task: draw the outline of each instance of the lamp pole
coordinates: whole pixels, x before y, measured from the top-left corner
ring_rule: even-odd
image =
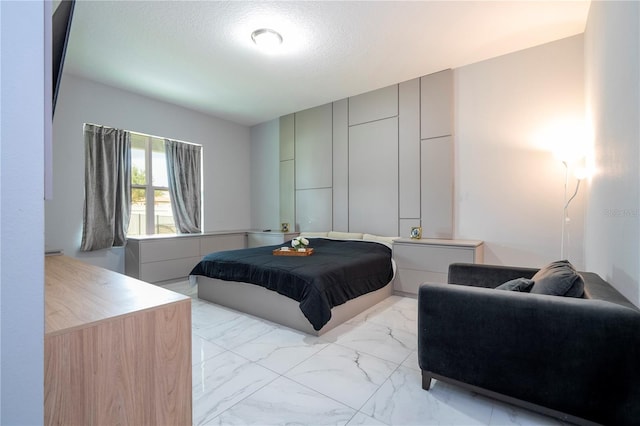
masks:
[[[562,161],[565,168],[564,192],[563,205],[563,214],[561,228],[561,254],[560,258],[561,260],[565,259],[565,250],[564,246],[565,242],[565,237],[567,222],[567,213],[568,203],[567,199],[568,177],[568,165],[566,161]]]
[[[565,169],[564,196],[562,230],[561,253],[561,260],[568,260],[569,254],[570,233],[568,228],[570,224],[568,209],[571,202],[576,196],[579,190],[580,184],[583,177],[581,174],[576,173],[576,180],[577,178],[575,189],[572,195],[568,199],[568,192],[567,194],[568,185],[569,167],[567,162],[563,161]],[[565,239],[567,247],[565,251]],[[564,255],[566,250],[566,256]]]

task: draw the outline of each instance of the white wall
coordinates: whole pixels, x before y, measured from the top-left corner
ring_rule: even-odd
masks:
[[[196,143],[203,145],[203,205],[204,209],[203,222],[205,231],[245,229],[250,227],[250,155],[250,128],[197,112],[137,95],[64,73],[56,108],[53,130],[53,200],[46,202],[45,239],[49,247],[62,248],[66,254],[115,271],[124,272],[124,251],[121,247],[84,253],[78,251],[81,239],[84,193],[84,147],[82,127],[84,122],[125,129],[148,134]]]
[[[0,91],[1,95],[0,114],[0,236],[0,425],[41,425],[44,417],[44,274],[43,251],[44,237],[43,167],[45,104],[50,101],[45,96],[44,11],[43,2],[4,2],[0,3],[0,36],[1,46]]]
[[[260,230],[269,229],[277,232],[280,228],[279,167],[280,163],[279,145],[280,141],[280,131],[279,118],[258,125],[251,128],[251,222],[252,228]]]
[[[455,237],[485,240],[485,263],[538,267],[560,257],[564,177],[564,167],[552,154],[548,145],[549,139],[540,137],[550,125],[584,118],[583,60],[583,37],[580,35],[455,69]],[[571,205],[569,260],[581,269],[584,265],[583,244],[584,188]]]
[[[586,248],[586,261],[588,269],[596,272],[613,285],[636,305],[640,306],[640,99],[640,4],[636,2],[605,2],[595,1],[591,4],[585,36],[585,56],[587,112],[592,121],[594,134],[594,158],[596,173],[592,179],[587,209]]]

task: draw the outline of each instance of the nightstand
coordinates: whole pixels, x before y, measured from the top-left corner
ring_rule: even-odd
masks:
[[[393,242],[393,255],[397,268],[397,273],[394,283],[394,290],[401,293],[407,293],[413,295],[417,295],[419,285],[425,282],[447,283],[448,266],[452,263],[483,263],[483,242],[475,240],[420,239],[400,239]]]

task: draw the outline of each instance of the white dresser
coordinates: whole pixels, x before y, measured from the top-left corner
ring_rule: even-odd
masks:
[[[416,295],[420,284],[426,282],[447,283],[448,266],[452,263],[483,263],[483,242],[475,240],[422,239],[400,239],[393,242],[393,255],[397,268],[397,275],[394,281],[394,291]]]
[[[175,279],[186,278],[192,269],[201,259],[205,255],[213,252],[245,248],[247,247],[247,231],[223,231],[223,232],[177,235],[159,235],[128,237],[125,253],[125,275],[152,283]]]

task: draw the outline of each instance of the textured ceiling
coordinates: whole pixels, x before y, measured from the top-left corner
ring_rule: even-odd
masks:
[[[65,65],[65,72],[247,125],[257,124],[283,115],[411,79],[444,69],[457,67],[584,32],[590,1],[367,1],[285,2],[151,1],[87,1],[77,0]],[[261,52],[251,43],[250,32],[261,27],[275,28],[285,39],[280,51],[269,55]]]

